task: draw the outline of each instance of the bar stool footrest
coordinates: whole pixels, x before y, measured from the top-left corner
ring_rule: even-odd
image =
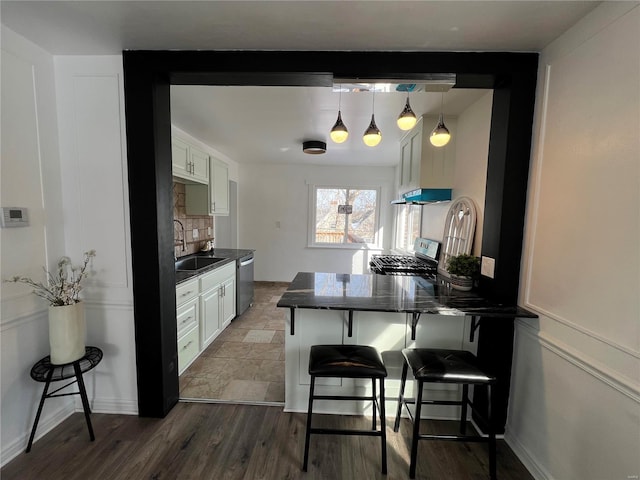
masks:
[[[357,436],[361,435],[366,436],[382,436],[382,430],[354,430],[340,429],[318,428],[311,428],[309,433],[316,434],[324,434],[347,435],[352,435]]]
[[[476,442],[489,442],[491,438],[487,437],[479,436],[457,435],[447,435],[425,434],[419,434],[418,437],[421,440],[434,440],[453,441]]]

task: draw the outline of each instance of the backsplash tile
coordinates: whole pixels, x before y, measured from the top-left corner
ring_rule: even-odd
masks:
[[[178,223],[174,222],[174,253],[176,257],[185,256],[200,251],[206,242],[214,239],[213,234],[214,216],[190,215],[186,215],[185,202],[185,185],[181,183],[173,182],[173,199],[174,203],[173,214],[174,220],[180,221],[184,227],[184,234],[185,246],[183,251],[183,234],[182,229]],[[193,240],[193,229],[198,229],[198,238]],[[212,235],[208,235],[208,228],[211,228]]]

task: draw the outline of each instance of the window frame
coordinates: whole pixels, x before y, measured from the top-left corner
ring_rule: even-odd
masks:
[[[396,210],[394,213],[394,220],[393,243],[394,250],[406,254],[414,254],[414,245],[413,243],[415,239],[404,239],[407,241],[407,245],[398,245],[398,234],[400,230],[400,226],[402,211],[408,212],[409,208],[414,209],[418,212],[418,232],[422,231],[423,214],[422,209],[422,205],[412,204],[407,204],[403,205],[398,205]]]
[[[381,206],[382,186],[361,185],[315,184],[309,184],[309,191],[308,214],[308,233],[307,248],[326,248],[337,249],[360,250],[381,250],[383,236],[381,231],[380,217],[381,219]],[[374,230],[374,243],[350,243],[346,242],[340,243],[316,242],[316,213],[317,191],[320,189],[353,190],[372,190],[376,192],[376,198]]]

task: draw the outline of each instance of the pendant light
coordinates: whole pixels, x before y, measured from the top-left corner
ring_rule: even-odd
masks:
[[[380,142],[382,137],[381,133],[375,123],[374,115],[375,109],[375,86],[373,90],[372,105],[372,114],[371,121],[368,128],[364,131],[363,142],[368,146],[373,147],[377,146]]]
[[[451,135],[449,131],[446,127],[444,123],[443,114],[443,102],[444,92],[442,93],[441,110],[437,125],[431,133],[430,136],[430,140],[431,144],[437,147],[441,147],[446,145],[450,141]]]
[[[342,120],[341,115],[341,98],[342,88],[340,84],[339,91],[339,105],[338,116],[336,121],[330,132],[330,136],[333,141],[338,144],[342,143],[346,141],[348,137],[348,131],[345,125]]]
[[[398,127],[402,130],[410,130],[416,125],[417,121],[416,115],[412,110],[409,101],[409,95],[407,95],[406,103],[404,108],[399,116],[397,120]]]

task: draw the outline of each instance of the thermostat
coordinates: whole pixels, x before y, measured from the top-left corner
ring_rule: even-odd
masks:
[[[1,207],[2,213],[0,220],[1,224],[0,226],[4,228],[9,227],[24,227],[29,226],[28,213],[26,208],[22,207]]]

